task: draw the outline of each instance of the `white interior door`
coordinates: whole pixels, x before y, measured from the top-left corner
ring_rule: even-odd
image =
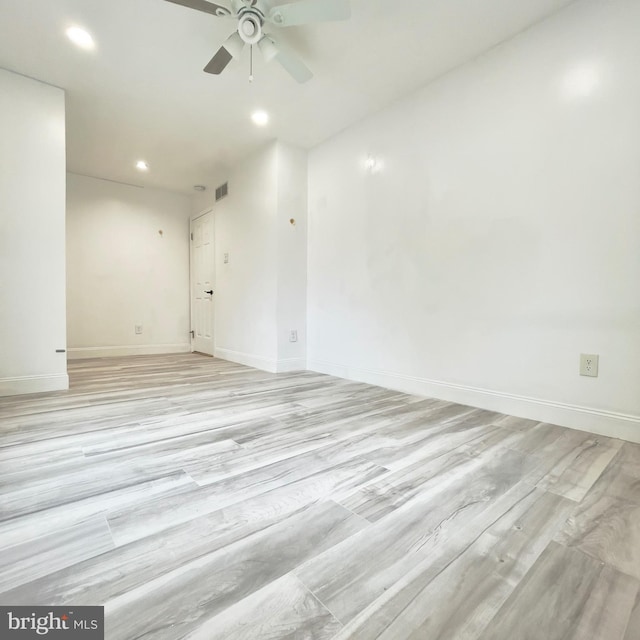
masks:
[[[214,213],[210,211],[191,221],[191,312],[192,334],[192,347],[194,351],[214,356],[214,295],[215,267],[214,232]]]

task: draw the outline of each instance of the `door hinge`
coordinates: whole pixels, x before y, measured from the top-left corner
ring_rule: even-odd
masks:
[[[194,239],[193,233],[190,233],[190,238],[192,242]]]
[[[194,339],[195,338],[195,334],[194,330],[191,330],[190,333],[192,339]]]

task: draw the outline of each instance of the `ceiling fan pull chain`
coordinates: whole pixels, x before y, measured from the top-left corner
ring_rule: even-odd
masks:
[[[253,83],[254,78],[253,71],[253,45],[251,45],[250,48],[250,68],[249,83]]]

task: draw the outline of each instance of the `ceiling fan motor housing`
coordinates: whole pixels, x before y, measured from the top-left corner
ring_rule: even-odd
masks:
[[[245,10],[239,18],[238,27],[238,32],[243,41],[247,44],[252,45],[257,44],[263,36],[263,32],[262,28],[263,22],[263,18],[257,11],[251,10]]]

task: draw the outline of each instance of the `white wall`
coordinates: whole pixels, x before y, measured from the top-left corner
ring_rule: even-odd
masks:
[[[71,358],[160,353],[185,352],[190,350],[189,285],[189,229],[190,201],[189,197],[167,191],[134,187],[68,173],[67,210],[67,266],[68,304],[67,308],[69,353]],[[142,335],[134,332],[138,323],[143,327]]]
[[[315,370],[640,441],[640,77],[638,73],[640,6],[637,0],[585,1],[572,5],[562,13],[311,151],[309,165],[309,367]],[[588,378],[578,376],[579,353],[600,353],[600,377]],[[364,167],[369,153],[380,162],[372,171]]]
[[[307,190],[307,152],[279,142],[277,147],[278,169],[278,195],[276,219],[277,232],[278,288],[277,313],[279,371],[306,369],[306,342],[307,240],[308,197]],[[297,332],[298,342],[291,342],[290,334],[293,329]]]
[[[216,322],[214,334],[215,356],[269,371],[288,371],[306,368],[306,278],[307,152],[275,140],[246,159],[225,177],[218,177],[212,182],[216,186],[228,180],[229,196],[214,204],[214,189],[194,196],[192,207],[193,217],[212,207],[215,220],[216,283],[214,297]],[[290,343],[289,337],[290,330],[298,330],[298,342]],[[223,262],[225,253],[230,257],[228,263]],[[293,217],[295,225],[289,223]]]
[[[61,90],[7,71],[0,69],[0,271],[2,278],[2,290],[0,294],[0,395],[67,389],[68,383],[65,353],[55,353],[66,348],[65,327],[65,119],[64,94]]]
[[[252,156],[231,172],[228,180],[229,195],[214,205],[216,257],[215,318],[215,356],[272,371],[277,370],[277,278],[275,217],[277,208],[277,144],[271,143]],[[229,253],[229,263],[224,263],[224,253]]]

